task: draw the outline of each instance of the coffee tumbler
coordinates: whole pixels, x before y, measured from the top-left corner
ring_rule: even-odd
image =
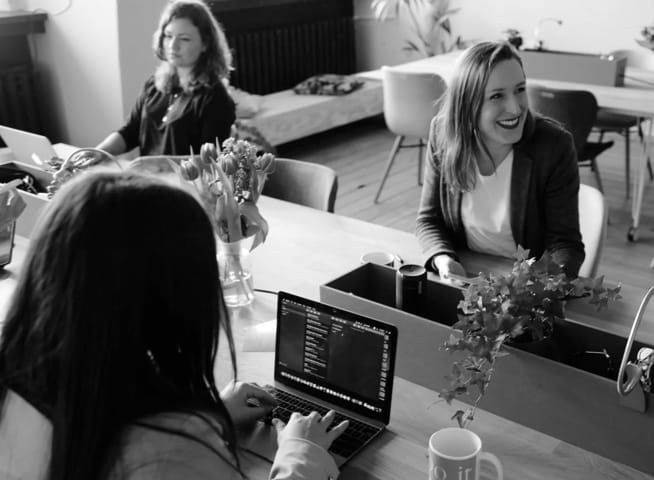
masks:
[[[423,266],[412,264],[407,264],[400,267],[396,273],[396,307],[407,312],[417,314],[421,313],[426,289],[427,275],[427,271]]]

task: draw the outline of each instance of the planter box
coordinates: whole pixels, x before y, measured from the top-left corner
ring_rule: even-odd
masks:
[[[21,190],[17,190],[26,203],[26,208],[16,221],[16,234],[26,238],[30,238],[33,229],[43,209],[49,200],[46,196],[36,195]],[[19,162],[9,162],[2,164],[2,166],[24,171],[33,174],[36,179],[45,187],[51,182],[52,176],[50,173],[32,166]]]
[[[566,321],[556,327],[555,348],[557,361],[508,346],[509,356],[500,358],[490,386],[479,406],[485,410],[654,475],[654,460],[649,439],[654,431],[654,413],[652,395],[637,387],[626,401],[632,404],[649,403],[650,408],[642,411],[623,405],[617,394],[615,378],[626,339],[571,321]],[[448,384],[444,376],[450,373],[451,364],[457,357],[438,348],[451,336],[451,326],[457,317],[456,307],[462,290],[429,280],[421,317],[394,308],[395,272],[392,268],[370,264],[365,264],[320,287],[321,301],[396,325],[399,330],[396,375],[439,392]],[[612,360],[611,371],[604,356],[591,353],[606,349]],[[634,342],[633,355],[643,345]],[[588,302],[586,298],[574,302]]]
[[[519,53],[522,59],[527,79],[543,79],[611,86],[623,86],[626,63],[626,57],[607,56],[557,51],[520,50]]]

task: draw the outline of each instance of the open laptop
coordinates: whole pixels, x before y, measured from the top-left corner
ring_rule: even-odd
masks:
[[[344,419],[351,421],[346,431],[335,440],[329,451],[339,467],[348,461],[384,430],[390,419],[392,393],[397,342],[397,330],[395,326],[284,292],[279,292],[278,299],[275,354],[274,385],[266,387],[279,401],[272,415],[287,422],[293,410],[306,414],[314,410],[323,415],[331,408],[338,414],[331,426],[336,426]],[[248,449],[272,461],[277,448],[275,428],[259,423]]]
[[[0,136],[6,144],[11,150],[16,161],[42,169],[47,169],[47,160],[55,156],[61,156],[45,136],[0,125]]]

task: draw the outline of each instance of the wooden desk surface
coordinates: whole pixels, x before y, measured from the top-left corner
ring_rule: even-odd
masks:
[[[255,287],[259,289],[284,290],[318,300],[320,285],[357,266],[362,253],[381,250],[397,253],[407,262],[416,263],[420,261],[420,254],[416,239],[410,234],[352,219],[322,212],[262,196],[259,209],[270,224],[270,233],[267,242],[252,253]],[[479,411],[471,427],[484,441],[484,449],[497,455],[503,464],[506,479],[650,479],[654,477],[487,412]],[[454,424],[450,418],[457,405],[449,406],[439,400],[436,393],[413,383],[398,378],[394,389],[392,418],[388,431],[343,469],[341,479],[402,479],[427,477],[427,439],[434,430]],[[268,382],[272,380],[273,355],[269,352],[243,352],[242,348],[245,331],[250,326],[275,318],[274,296],[257,292],[254,306],[233,311],[233,323],[239,351],[239,378],[250,381]],[[625,300],[611,306],[609,313],[598,316],[580,313],[584,320],[626,334],[636,307],[633,302],[645,293],[625,285]],[[0,280],[0,313],[4,312],[28,243],[25,239],[18,238],[15,259]],[[267,478],[268,464],[244,452],[244,462],[251,478]],[[471,255],[464,258],[465,267],[473,271],[482,270],[498,263],[490,257]],[[225,347],[221,346],[216,374],[221,384],[228,378],[228,357]],[[652,314],[644,323],[639,337],[654,340]],[[571,303],[568,312],[577,316],[577,307]]]

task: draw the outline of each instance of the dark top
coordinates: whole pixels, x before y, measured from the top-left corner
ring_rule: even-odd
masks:
[[[576,153],[571,135],[554,121],[529,114],[524,129],[522,138],[514,147],[514,157],[511,181],[511,205],[510,220],[513,237],[517,245],[530,250],[530,256],[539,257],[548,249],[556,263],[562,266],[567,275],[576,276],[585,256],[579,225],[578,203],[579,175]],[[441,176],[438,157],[433,154],[433,138],[430,138],[423,187],[417,219],[417,236],[426,257],[425,264],[427,268],[433,268],[431,260],[436,254],[447,254],[457,259],[455,248],[467,248],[466,238],[460,212],[462,194],[453,192]]]
[[[215,143],[216,136],[221,142],[229,137],[231,126],[235,119],[235,105],[223,84],[219,82],[210,85],[199,81],[188,93],[179,89],[166,93],[156,89],[153,76],[146,83],[126,123],[118,132],[123,138],[129,151],[136,147],[140,147],[140,155],[182,155],[189,154],[191,146],[195,154],[199,154],[201,145],[207,142]]]

